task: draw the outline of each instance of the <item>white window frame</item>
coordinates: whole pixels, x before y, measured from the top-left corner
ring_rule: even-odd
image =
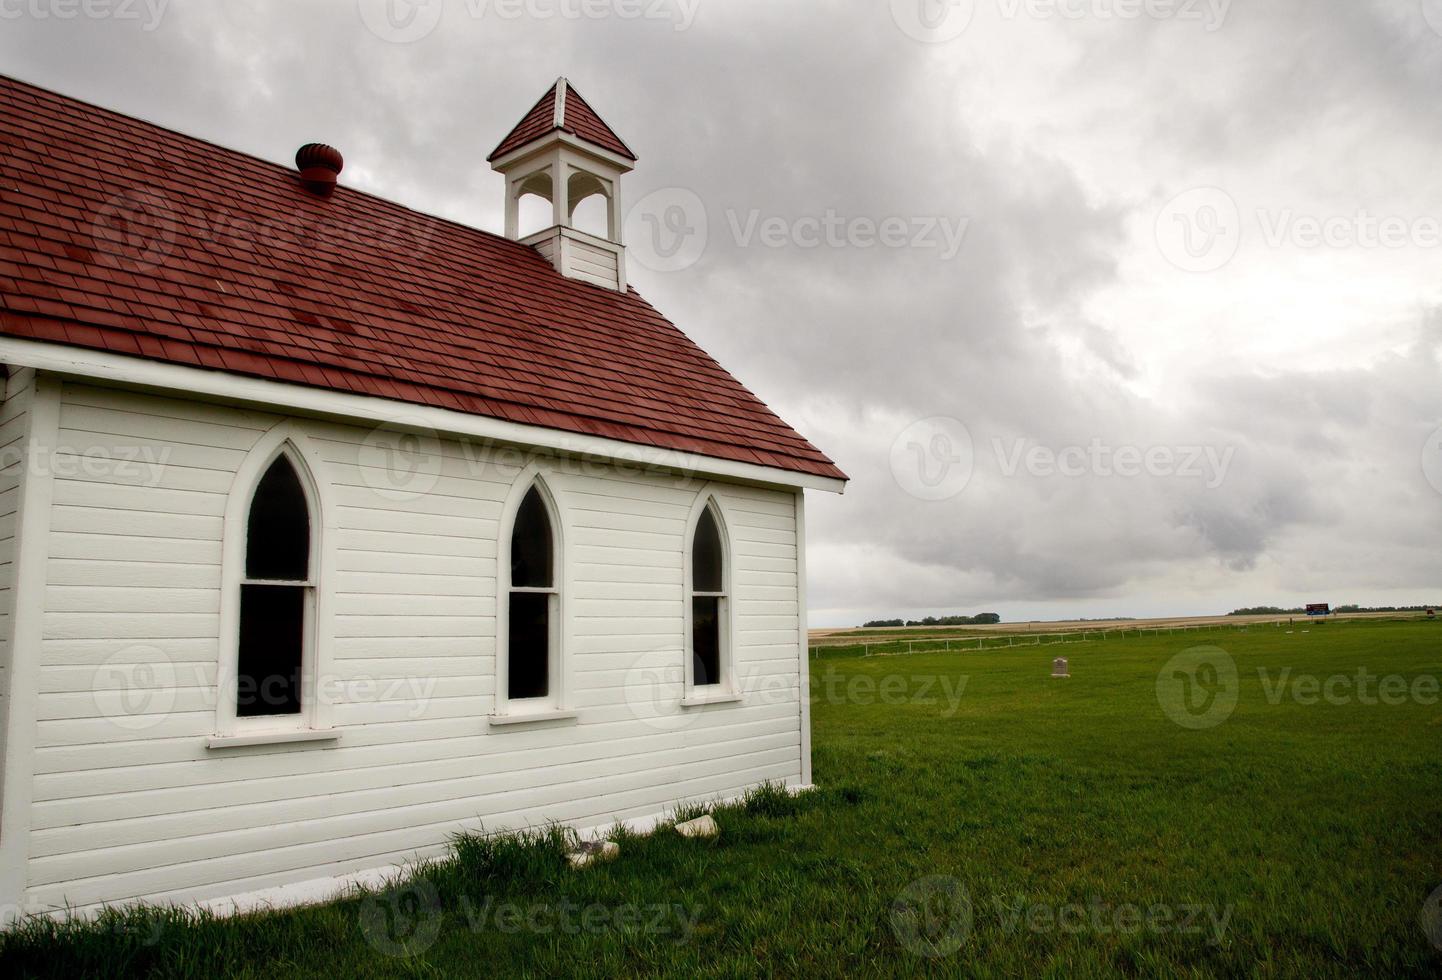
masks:
[[[328,512],[328,495],[321,491],[322,461],[296,426],[286,421],[269,430],[252,449],[238,470],[227,502],[222,549],[222,589],[219,628],[219,668],[217,674],[215,735],[208,744],[213,748],[295,741],[318,741],[336,737],[331,709],[320,683],[331,662],[331,593],[335,576],[328,543],[328,530],[335,525]],[[242,717],[237,714],[239,638],[242,585],[302,586],[306,593],[301,679],[301,710],[297,714]],[[310,516],[309,577],[304,581],[252,580],[245,575],[250,510],[258,485],[273,463],[284,455],[298,476]]]
[[[576,712],[570,709],[567,647],[568,637],[564,616],[568,579],[563,514],[551,482],[535,463],[522,471],[515,480],[502,512],[497,540],[495,684],[494,709],[488,720],[493,725],[500,725],[575,718]],[[513,699],[508,695],[509,675],[510,599],[513,592],[548,594],[549,598],[548,627],[547,693],[544,697]],[[512,538],[519,509],[533,487],[537,490],[550,525],[552,550],[552,585],[548,587],[511,587],[511,558]]]
[[[718,493],[709,485],[700,492],[686,524],[683,554],[683,655],[684,683],[683,707],[740,701],[742,697],[736,676],[736,661],[734,653],[735,615],[733,575],[734,553],[727,520]],[[718,627],[720,684],[696,686],[694,675],[694,625],[693,600],[697,597],[718,597]],[[702,592],[694,591],[693,563],[696,531],[702,514],[709,511],[715,522],[721,547],[722,573],[722,592]]]

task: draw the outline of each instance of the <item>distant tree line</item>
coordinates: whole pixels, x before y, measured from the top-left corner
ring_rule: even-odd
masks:
[[[961,615],[941,617],[927,617],[921,620],[906,621],[901,619],[875,620],[863,624],[863,628],[904,627],[960,626],[979,625],[992,625],[1001,623],[1001,617],[994,613],[983,613],[972,616]]]
[[[1374,613],[1419,612],[1442,607],[1438,605],[1387,606],[1364,607],[1357,605],[1343,605],[1333,608],[1333,613]],[[1270,606],[1259,606],[1239,609],[1228,614],[1234,616],[1305,614],[1305,607],[1285,608]]]

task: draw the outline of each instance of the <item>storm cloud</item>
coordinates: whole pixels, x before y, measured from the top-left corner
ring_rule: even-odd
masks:
[[[995,610],[1008,619],[1221,612],[1248,603],[1434,601],[1442,591],[1442,462],[1423,459],[1442,418],[1442,170],[1434,166],[1442,128],[1442,1],[1240,0],[1231,3],[993,0],[789,4],[730,0],[485,0],[169,3],[93,6],[71,18],[59,0],[0,1],[0,60],[6,73],[281,163],[313,139],[343,148],[347,182],[429,212],[499,232],[503,189],[484,157],[558,75],[566,75],[641,157],[623,188],[635,229],[690,236],[684,262],[668,262],[661,238],[630,232],[631,280],[643,294],[854,477],[845,496],[812,495],[809,508],[811,615],[816,626],[881,616]]]

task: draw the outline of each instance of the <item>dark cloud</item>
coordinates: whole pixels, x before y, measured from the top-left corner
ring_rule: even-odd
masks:
[[[1217,31],[1177,22],[1005,20],[982,0],[973,27],[950,44],[921,45],[896,28],[886,5],[699,2],[694,21],[502,17],[480,0],[449,0],[436,32],[411,44],[389,44],[366,30],[355,3],[171,2],[157,30],[112,21],[6,20],[0,51],[11,74],[280,162],[314,138],[342,147],[349,181],[424,210],[498,230],[502,186],[483,158],[556,75],[566,74],[642,157],[624,189],[629,202],[666,187],[693,191],[705,208],[710,234],[701,261],[679,273],[632,268],[639,289],[856,477],[845,497],[811,499],[813,614],[819,624],[871,616],[994,608],[1010,617],[1221,611],[1248,602],[1293,601],[1322,589],[1335,601],[1434,598],[1442,562],[1432,532],[1442,500],[1422,474],[1421,445],[1442,422],[1442,332],[1433,253],[1299,253],[1246,240],[1236,261],[1213,277],[1176,275],[1150,239],[1157,207],[1182,190],[1221,185],[1241,206],[1310,208],[1325,216],[1368,204],[1406,216],[1442,214],[1442,179],[1432,176],[1439,120],[1431,104],[1442,74],[1442,39],[1413,4],[1318,2],[1234,3]],[[940,247],[768,246],[738,233],[749,221],[827,217],[843,221],[897,218],[965,226],[953,256]],[[890,468],[892,442],[916,419],[956,418],[972,437],[976,470],[962,493],[938,503],[908,495]],[[1015,453],[1091,447],[1209,451],[1226,472],[1061,475],[1031,472]]]

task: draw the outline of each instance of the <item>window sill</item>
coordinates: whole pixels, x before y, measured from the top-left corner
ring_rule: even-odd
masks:
[[[535,723],[539,723],[563,721],[572,721],[578,718],[578,712],[573,710],[546,710],[544,711],[524,711],[508,714],[492,714],[488,716],[489,724],[493,727],[501,727]]]
[[[207,748],[212,750],[256,746],[317,742],[336,742],[342,737],[338,730],[326,730],[300,730],[296,731],[212,736],[208,739]]]
[[[731,692],[718,692],[716,693],[695,693],[682,699],[680,703],[683,708],[719,704],[729,704],[740,703],[744,700],[742,694]]]

